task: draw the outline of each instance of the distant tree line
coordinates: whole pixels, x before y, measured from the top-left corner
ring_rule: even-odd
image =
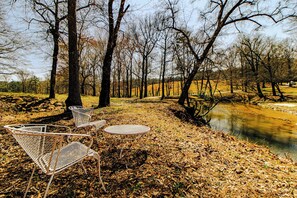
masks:
[[[262,90],[268,83],[274,95],[279,95],[284,98],[279,84],[296,80],[296,49],[292,40],[279,40],[259,34],[252,35],[239,33],[237,39],[231,45],[224,44],[225,34],[229,31],[240,32],[240,24],[249,24],[256,28],[260,28],[263,22],[271,21],[275,23],[294,17],[296,7],[293,1],[279,1],[268,6],[261,1],[255,0],[210,1],[203,5],[193,1],[191,5],[199,14],[199,21],[185,22],[182,17],[181,1],[175,0],[165,0],[161,2],[157,9],[147,14],[136,17],[133,5],[128,4],[125,0],[88,1],[68,1],[30,0],[25,2],[15,1],[11,2],[13,6],[21,5],[31,9],[24,10],[28,23],[38,25],[39,29],[38,35],[43,37],[51,46],[48,51],[52,59],[51,72],[46,80],[41,80],[33,76],[27,76],[25,66],[18,67],[16,71],[20,82],[11,81],[1,82],[1,90],[5,91],[17,90],[25,92],[48,93],[50,98],[54,98],[56,93],[68,93],[67,106],[81,104],[80,94],[99,96],[98,108],[110,105],[110,97],[135,97],[144,98],[150,96],[161,96],[161,99],[171,95],[177,95],[179,104],[189,103],[189,95],[194,94],[204,98],[207,96],[211,98],[218,89],[218,83],[226,82],[232,94],[236,88],[246,92],[255,92],[260,97],[265,97]],[[6,28],[5,19],[0,14],[0,20]],[[7,66],[12,69],[16,67],[11,63]]]

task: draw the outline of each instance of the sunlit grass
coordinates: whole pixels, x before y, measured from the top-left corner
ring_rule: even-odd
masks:
[[[19,96],[34,96],[42,98],[44,98],[48,97],[48,95],[42,94],[29,93],[17,92],[19,93],[11,92],[0,92],[0,95],[9,95],[18,97]]]
[[[88,107],[94,106],[92,107],[98,106],[99,98],[98,96],[90,96],[82,95],[81,98],[83,105],[83,106]],[[58,101],[65,102],[68,96],[67,94],[56,94],[56,98]],[[42,95],[40,96],[47,97],[47,95],[46,95]]]

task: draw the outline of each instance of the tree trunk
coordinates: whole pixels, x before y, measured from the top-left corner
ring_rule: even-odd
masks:
[[[92,86],[92,96],[96,96],[96,77],[95,73],[96,75],[95,68],[94,66],[93,68],[93,72],[92,79],[93,77]]]
[[[112,82],[111,80],[112,86],[112,95],[110,96],[115,97],[116,93],[115,95],[116,87],[116,80],[115,73],[113,73]]]
[[[25,85],[26,81],[22,81],[22,92],[25,93],[26,91],[26,86]]]
[[[165,39],[165,44],[163,54],[163,61],[162,76],[162,92],[161,99],[162,101],[165,97],[165,89],[164,91],[165,85],[165,80],[166,64],[167,48],[167,43]]]
[[[55,94],[56,80],[56,74],[58,58],[59,48],[59,32],[54,31],[56,32],[53,33],[54,46],[53,55],[51,75],[50,82],[50,89],[49,98],[55,98]],[[58,31],[58,29],[56,30]]]
[[[65,101],[66,105],[68,111],[68,107],[73,105],[77,105],[81,106],[82,104],[80,93],[79,80],[79,67],[78,60],[77,41],[77,37],[76,16],[76,0],[72,0],[74,1],[68,1],[68,28],[69,36],[68,40],[69,50],[69,80],[68,93],[68,97]]]
[[[248,76],[249,72],[247,66],[248,65],[245,65],[244,80],[244,92],[246,92],[247,94],[248,90],[249,83],[248,79],[249,75]]]
[[[99,107],[105,107],[110,105],[110,84],[111,68],[112,58],[114,47],[112,47],[113,43],[110,38],[108,42],[109,43],[107,49],[104,59],[102,71],[102,83],[101,81],[102,88],[100,94],[99,103]]]
[[[194,68],[190,73],[182,89],[182,92],[179,98],[178,102],[180,105],[184,105],[185,101],[188,97],[188,91],[195,76],[198,71],[199,67],[200,67],[201,63],[197,63]]]
[[[80,86],[81,88],[81,93],[82,95],[86,95],[85,90],[85,84],[86,78],[82,78],[82,81]]]
[[[129,65],[127,65],[126,68],[126,76],[125,89],[126,91],[125,90],[126,94],[125,92],[125,97],[129,97]]]
[[[257,92],[259,97],[262,98],[264,97],[263,92],[262,94],[261,86],[259,82],[256,82]]]
[[[173,89],[173,97],[175,94],[175,81],[174,77],[172,77],[173,87],[172,85]]]
[[[255,62],[257,63],[251,65],[251,68],[254,74],[255,80],[256,80],[257,92],[259,97],[262,98],[264,97],[264,95],[261,89],[260,81],[259,80],[259,72],[258,74],[259,70],[259,63]]]
[[[208,83],[209,89],[209,94],[210,98],[213,98],[213,91],[210,79],[210,75],[207,75],[207,78],[206,87]]]
[[[279,86],[277,82],[275,85],[277,89],[280,94],[280,99],[283,101],[285,98],[282,91],[281,91]]]
[[[145,77],[144,82],[144,98],[148,96],[148,57],[146,57],[145,66],[145,74],[144,74],[145,76],[144,79]]]
[[[197,92],[197,96],[199,96],[200,89],[199,88],[199,80],[197,80],[199,79],[195,80]]]
[[[154,81],[152,81],[152,96],[155,96],[154,89]]]
[[[99,103],[98,107],[105,107],[110,105],[110,84],[111,70],[112,58],[114,50],[116,46],[116,43],[121,22],[122,19],[129,7],[129,5],[125,8],[124,9],[125,4],[125,0],[121,0],[120,7],[117,19],[115,24],[115,22],[113,14],[113,6],[114,0],[109,0],[108,3],[108,11],[109,31],[109,35],[107,47],[104,59],[101,86],[102,86],[99,98]]]
[[[165,97],[165,66],[163,66],[162,73],[162,84],[161,84],[162,86],[161,91],[162,89],[161,99],[162,101]]]
[[[121,96],[121,67],[122,67],[121,63],[118,63],[118,79],[117,77],[118,85],[118,98],[122,97]]]
[[[275,84],[273,76],[272,68],[269,64],[267,67],[268,73],[269,71],[269,75],[272,91],[272,95],[275,96],[276,96],[276,90],[275,86],[276,82]],[[269,58],[268,60],[270,60]]]
[[[275,87],[276,83],[272,81],[271,84],[272,91],[272,95],[274,96],[278,95],[276,93],[276,88]]]
[[[199,96],[200,98],[201,94],[205,94],[203,93],[202,92],[204,84],[205,71],[205,67],[204,66],[202,73],[201,80],[200,89]]]
[[[161,67],[158,80],[158,88],[156,94],[156,95],[160,96],[161,86],[161,77],[163,72],[162,69],[164,68]]]
[[[232,68],[230,68],[230,93],[233,94],[234,93],[233,84],[233,75]]]
[[[143,97],[143,89],[144,85],[145,73],[145,62],[146,58],[147,57],[143,56],[142,65],[142,74],[140,88],[140,94],[139,95],[141,100]]]
[[[130,72],[129,70],[130,74],[130,80],[129,93],[129,97],[132,97],[132,90],[133,88],[132,83],[133,85],[132,71],[133,67],[132,58],[131,59]]]

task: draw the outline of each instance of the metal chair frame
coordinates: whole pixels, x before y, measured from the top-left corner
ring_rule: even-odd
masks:
[[[106,122],[105,120],[101,120],[91,121],[91,119],[94,109],[92,108],[85,108],[81,106],[70,106],[69,109],[71,110],[76,128],[91,127],[95,127],[96,139],[98,139],[97,135],[97,131],[101,128],[106,124]]]
[[[35,124],[16,124],[14,125],[9,125],[3,126],[12,133],[12,135],[20,145],[35,163],[24,195],[25,198],[28,191],[37,165],[45,174],[51,176],[45,191],[44,197],[46,197],[51,183],[53,179],[54,175],[75,164],[80,162],[86,174],[86,170],[83,165],[82,162],[85,158],[90,156],[97,159],[97,166],[98,176],[104,190],[106,191],[104,184],[101,177],[100,158],[100,154],[92,149],[93,139],[90,134],[77,134],[71,133],[71,129],[69,127],[57,125]],[[90,143],[86,145],[80,142],[81,139],[88,139]],[[78,141],[70,141],[72,137],[78,139]]]

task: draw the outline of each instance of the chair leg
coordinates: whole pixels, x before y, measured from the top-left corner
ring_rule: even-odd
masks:
[[[35,163],[33,166],[33,169],[28,183],[26,189],[25,193],[23,197],[25,198],[29,189],[33,176],[36,169]]]
[[[54,176],[54,174],[52,174],[47,186],[44,196],[44,198],[46,198],[49,188]]]
[[[107,192],[104,184],[101,176],[101,164],[100,166],[101,163],[100,156],[101,155],[97,154],[98,166],[98,172],[99,180],[102,185],[102,187],[105,192]]]
[[[119,157],[120,160],[123,156],[122,152],[123,154],[123,148],[121,148],[120,154]]]
[[[87,175],[87,171],[83,164],[83,161],[80,162],[85,174]]]

